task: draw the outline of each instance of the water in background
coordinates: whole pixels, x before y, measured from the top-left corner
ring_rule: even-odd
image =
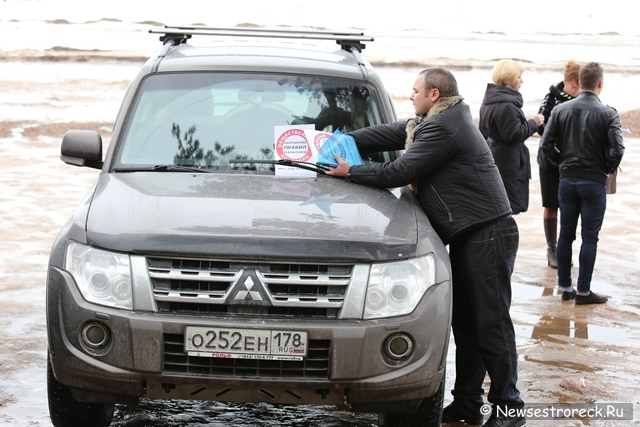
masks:
[[[521,92],[525,101],[524,111],[528,115],[534,114],[550,85],[561,80],[563,64],[570,58],[583,62],[598,61],[605,67],[605,88],[600,99],[622,111],[640,108],[640,28],[627,0],[607,0],[606,5],[600,0],[540,0],[519,8],[494,0],[475,2],[457,0],[423,5],[388,3],[374,7],[372,2],[335,0],[296,3],[284,0],[237,2],[225,2],[223,7],[206,0],[136,2],[129,0],[114,0],[88,3],[84,0],[3,0],[0,4],[0,51],[44,51],[54,48],[113,51],[135,51],[144,56],[154,56],[161,47],[157,34],[149,34],[147,29],[159,25],[177,25],[200,24],[219,27],[231,27],[240,25],[304,27],[362,31],[376,39],[363,50],[363,56],[378,67],[383,80],[394,98],[400,117],[411,115],[412,109],[408,98],[416,73],[426,66],[444,66],[453,70],[461,90],[476,116],[495,59],[510,58],[522,60],[526,68]],[[0,69],[0,77],[13,71]],[[24,72],[42,72],[25,67]],[[105,67],[90,72],[108,72]]]
[[[174,25],[199,23],[212,26],[229,27],[243,24],[363,30],[377,41],[366,49],[368,55],[393,62],[404,60],[417,61],[426,58],[445,58],[486,60],[504,57],[518,58],[536,63],[564,62],[570,57],[580,61],[596,61],[623,66],[640,65],[640,28],[627,0],[607,0],[606,5],[600,0],[540,0],[517,9],[496,0],[473,2],[465,0],[449,0],[444,4],[428,3],[422,7],[409,3],[402,5],[388,2],[373,8],[372,2],[335,0],[297,2],[274,0],[267,2],[225,2],[223,8],[208,0],[136,2],[128,0],[114,0],[88,3],[83,0],[4,0],[0,5],[0,26],[4,28],[1,49],[31,48],[44,49],[55,45],[87,49],[152,49],[155,37],[132,37],[132,33],[146,29],[151,22]]]

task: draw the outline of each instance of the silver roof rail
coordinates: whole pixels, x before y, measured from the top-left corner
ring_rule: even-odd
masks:
[[[363,71],[363,77],[368,81],[368,74],[364,66],[365,64],[360,54],[365,47],[364,41],[370,42],[375,40],[370,36],[365,36],[362,32],[298,29],[272,28],[215,27],[198,25],[184,26],[173,26],[165,25],[163,29],[150,29],[148,33],[161,34],[159,40],[163,43],[163,47],[158,56],[154,70],[156,70],[160,59],[165,56],[171,47],[184,43],[194,35],[203,36],[222,36],[295,39],[320,40],[333,40],[345,50],[354,56]]]
[[[340,31],[326,30],[297,29],[285,28],[239,27],[215,27],[199,25],[181,26],[173,26],[165,25],[163,28],[187,30],[199,30],[220,31],[241,32],[264,33],[287,33],[296,34],[298,33],[324,35],[349,36],[364,36],[363,32]]]
[[[365,36],[362,32],[353,32],[322,30],[318,30],[271,28],[215,27],[195,25],[189,26],[171,26],[165,25],[163,29],[150,29],[149,33],[164,34],[159,38],[164,44],[169,38],[183,43],[193,35],[251,37],[300,39],[319,40],[334,40],[346,50],[351,52],[351,47],[355,46],[360,52],[365,48],[364,41],[372,42],[374,38],[369,36]]]

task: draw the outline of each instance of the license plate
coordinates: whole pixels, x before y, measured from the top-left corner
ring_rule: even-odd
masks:
[[[186,326],[184,348],[189,356],[223,358],[261,359],[268,360],[303,360],[307,353],[307,332],[302,331],[244,329]]]

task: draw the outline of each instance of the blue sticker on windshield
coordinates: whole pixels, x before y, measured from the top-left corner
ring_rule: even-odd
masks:
[[[359,165],[364,164],[356,145],[354,138],[341,132],[340,130],[336,130],[324,143],[318,150],[318,164],[328,165],[333,167],[338,166],[335,156],[337,154],[344,160],[351,165]]]

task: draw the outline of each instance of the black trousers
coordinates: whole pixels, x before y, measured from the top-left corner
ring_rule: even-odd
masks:
[[[452,270],[453,290],[453,313],[452,326],[456,348],[456,378],[453,393],[455,405],[465,413],[478,413],[483,403],[485,372],[489,374],[491,383],[488,395],[489,403],[510,408],[520,408],[524,406],[517,388],[517,357],[514,328],[509,312],[511,301],[511,278],[519,242],[518,226],[512,216],[476,227],[451,241],[449,245]]]

